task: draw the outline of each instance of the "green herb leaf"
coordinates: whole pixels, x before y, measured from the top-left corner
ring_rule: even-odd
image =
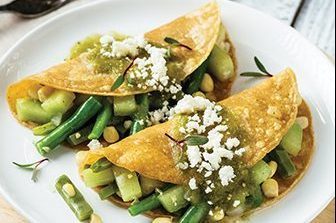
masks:
[[[28,170],[33,171],[31,179],[35,182],[37,181],[37,176],[38,168],[43,162],[48,161],[50,160],[46,158],[36,162],[28,164],[20,164],[15,162],[11,162],[15,165],[21,168]]]
[[[192,146],[196,146],[203,145],[209,142],[209,139],[207,137],[199,135],[193,135],[186,137],[185,142],[188,144],[186,145]]]
[[[247,77],[264,77],[268,76],[268,75],[258,72],[243,72],[245,73],[241,73],[240,76]]]
[[[254,60],[256,64],[256,65],[260,71],[268,75],[268,76],[272,76],[274,75],[270,74],[265,67],[258,58],[258,56],[257,58],[255,55]]]
[[[111,91],[115,91],[117,89],[124,83],[125,79],[124,75],[122,75],[118,77],[114,83],[111,88]]]
[[[193,50],[192,48],[184,44],[183,44],[176,40],[170,37],[165,37],[164,41],[169,44],[173,46],[178,46],[183,47],[189,50]]]

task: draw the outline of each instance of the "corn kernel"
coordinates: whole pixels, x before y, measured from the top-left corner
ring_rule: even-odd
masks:
[[[271,170],[272,171],[270,176],[268,177],[271,178],[275,175],[275,174],[277,170],[278,166],[278,164],[274,161],[272,161],[268,163],[269,166]]]
[[[199,97],[206,98],[205,94],[203,92],[199,91],[197,92],[196,92],[191,96],[195,97]]]
[[[46,86],[41,87],[37,92],[38,96],[38,99],[41,101],[39,102],[43,102],[53,93],[54,89],[50,87]]]
[[[99,215],[93,213],[91,216],[90,221],[90,223],[102,223],[102,220]]]
[[[279,189],[278,182],[276,180],[272,179],[267,179],[262,185],[262,190],[264,194],[267,198],[274,198],[279,196]]]
[[[72,184],[68,183],[64,184],[62,188],[65,193],[70,197],[74,197],[76,194],[76,192]]]
[[[170,218],[161,217],[154,219],[152,223],[172,223],[172,219]]]
[[[305,129],[309,127],[309,121],[307,117],[303,116],[302,117],[298,117],[296,120],[296,122],[300,125],[302,129]]]
[[[214,90],[214,82],[211,76],[207,73],[204,76],[202,81],[201,84],[200,88],[201,90],[202,91],[206,93],[211,92]]]
[[[118,141],[119,139],[119,134],[115,127],[113,126],[109,126],[111,127],[106,127],[104,130],[103,135],[104,139],[109,143],[114,143]]]

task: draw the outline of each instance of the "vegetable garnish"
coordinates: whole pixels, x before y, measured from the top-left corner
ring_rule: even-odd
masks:
[[[33,171],[31,179],[33,180],[31,181],[37,182],[38,179],[37,178],[38,167],[43,163],[47,161],[50,161],[48,160],[50,159],[46,158],[44,159],[43,159],[39,161],[33,163],[27,164],[20,164],[15,162],[11,162],[15,165],[19,167],[27,170],[31,170]]]
[[[111,88],[111,91],[115,91],[117,89],[123,84],[125,80],[125,76],[134,64],[134,63],[137,58],[137,57],[133,59],[129,65],[125,70],[123,74],[118,77],[114,83]]]
[[[273,73],[272,75],[270,72],[269,73],[265,67],[257,57],[254,57],[254,60],[256,65],[261,72],[245,72],[241,74],[240,75],[240,76],[249,77],[273,77]]]
[[[187,145],[192,146],[198,146],[203,145],[209,142],[209,140],[206,136],[196,135],[193,135],[186,137],[184,141],[185,141]]]
[[[183,44],[176,40],[170,37],[166,37],[164,40],[165,42],[173,46],[177,46],[185,48],[192,51],[193,49],[190,47],[184,44]]]

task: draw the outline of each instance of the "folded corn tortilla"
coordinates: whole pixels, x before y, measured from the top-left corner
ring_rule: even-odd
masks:
[[[224,41],[230,45],[229,53],[236,67],[236,61],[234,48],[230,39],[227,34],[222,37],[222,40],[218,40],[221,23],[220,18],[220,11],[218,6],[215,2],[211,2],[195,11],[179,18],[169,23],[151,31],[145,34],[145,39],[153,44],[168,45],[164,42],[165,37],[171,37],[192,48],[194,50],[189,50],[182,48],[176,48],[174,54],[178,55],[178,63],[183,64],[178,72],[174,72],[174,76],[170,78],[182,81],[195,70],[207,59],[217,41]],[[127,87],[125,83],[115,91],[111,91],[111,87],[120,74],[112,74],[96,73],[92,68],[86,52],[78,57],[64,62],[48,69],[42,72],[28,77],[14,84],[10,85],[7,91],[7,99],[10,109],[16,118],[16,100],[20,98],[28,98],[28,90],[36,86],[43,85],[76,93],[80,93],[92,95],[115,96],[121,96],[138,94],[152,91],[154,89],[141,90]],[[219,100],[227,96],[230,91],[235,75],[228,80],[223,82],[216,81],[216,90],[213,96]],[[32,128],[36,126],[36,123],[26,122],[22,122],[25,126]]]
[[[262,159],[278,145],[291,126],[293,125],[297,117],[303,116],[308,118],[309,122],[309,127],[304,130],[303,137],[302,150],[293,160],[297,168],[297,174],[291,178],[285,179],[275,177],[279,184],[279,196],[273,199],[269,199],[264,202],[262,206],[245,214],[250,214],[265,208],[273,204],[291,191],[304,175],[310,164],[314,150],[314,137],[311,113],[307,104],[301,100],[298,90],[295,75],[291,69],[288,69],[275,76],[250,89],[244,91],[225,100],[219,102],[219,104],[232,112],[237,120],[239,120],[240,127],[248,133],[249,145],[246,149],[247,151],[244,156],[245,163],[249,166],[252,166]],[[164,133],[175,132],[174,128],[177,124],[178,120],[174,119],[162,124],[148,128],[115,144],[99,150],[86,152],[85,159],[78,165],[81,172],[86,164],[92,164],[102,157],[106,157],[111,162],[116,165],[138,173],[147,177],[169,183],[178,184],[182,184],[185,180],[185,176],[176,166],[174,161],[171,143]],[[126,203],[116,196],[109,199],[120,207],[129,207],[131,203]],[[146,213],[147,216],[154,218],[160,216],[168,216],[163,210],[157,210]],[[225,218],[225,222],[232,219]]]

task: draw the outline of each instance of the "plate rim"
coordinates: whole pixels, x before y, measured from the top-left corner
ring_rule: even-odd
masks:
[[[302,35],[299,31],[292,27],[266,13],[260,11],[251,7],[237,2],[233,2],[228,0],[215,0],[220,4],[230,4],[234,5],[239,8],[243,8],[252,12],[258,15],[266,18],[276,23],[286,29],[294,35],[299,38],[300,41],[304,41],[309,48],[314,51],[314,54],[318,55],[323,58],[326,63],[329,67],[329,69],[335,69],[335,63],[331,61],[328,55]],[[98,1],[84,3],[83,5],[65,10],[65,11],[48,19],[37,26],[24,35],[9,48],[5,52],[0,58],[0,66],[4,64],[4,63],[15,50],[23,42],[32,35],[39,31],[43,29],[51,23],[57,21],[63,17],[81,10],[87,8],[107,2],[115,2],[121,0],[96,0]],[[5,190],[0,183],[0,195],[18,212],[24,217],[28,220],[32,222],[37,222],[30,214],[20,207],[18,203],[13,200]],[[329,204],[335,197],[335,188],[334,191],[330,193],[329,197],[320,208],[316,208],[316,212],[310,215],[310,217],[305,217],[307,222],[312,220],[320,214]],[[331,81],[335,82],[335,75],[329,74],[323,74],[326,78],[331,78]],[[334,122],[332,124],[335,129],[335,114],[331,114]],[[335,85],[332,90],[335,92]]]

